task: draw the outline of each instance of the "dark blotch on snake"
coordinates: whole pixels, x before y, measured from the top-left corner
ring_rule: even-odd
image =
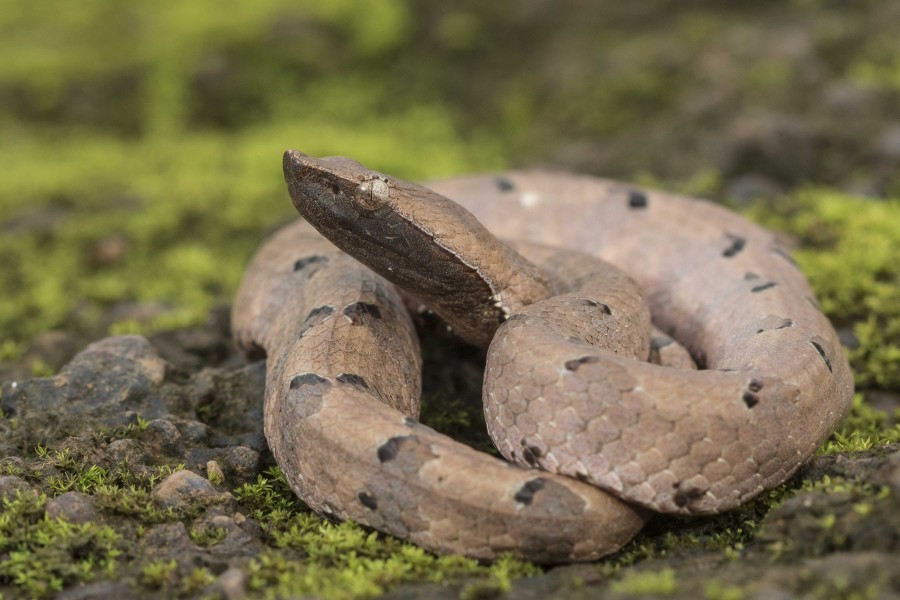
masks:
[[[361,388],[368,389],[370,388],[364,378],[358,375],[349,373],[340,373],[336,379],[341,383],[354,385]]]
[[[778,330],[793,327],[794,323],[791,319],[783,319],[781,323],[776,327],[775,327],[770,330]],[[768,330],[766,329],[758,329],[757,332],[758,334]]]
[[[600,362],[600,358],[596,356],[585,356],[577,359],[573,359],[565,362],[564,365],[567,370],[572,371],[577,371],[581,365],[586,364],[596,363]]]
[[[397,456],[400,446],[412,436],[396,436],[391,438],[379,447],[377,451],[377,456],[380,462],[384,463],[394,459]]]
[[[330,387],[330,382],[326,379],[314,373],[306,373],[304,374],[295,376],[291,381],[289,387],[294,390],[298,389],[305,385],[313,385],[328,384]]]
[[[312,256],[306,257],[298,260],[294,262],[293,269],[294,271],[298,271],[303,269],[308,266],[314,264],[321,262],[327,262],[328,258],[324,256],[318,255],[314,255]]]
[[[833,372],[833,368],[831,362],[827,356],[823,346],[815,341],[811,340],[810,343],[821,357],[830,372]]]
[[[538,460],[542,455],[542,453],[540,449],[534,446],[530,446],[526,444],[524,438],[521,443],[523,447],[522,456],[527,463],[532,466],[537,466]]]
[[[681,483],[675,483],[673,487],[677,489],[676,490],[673,500],[678,507],[683,507],[690,503],[691,500],[703,496],[705,492],[697,489],[681,489]]]
[[[778,285],[774,282],[767,282],[767,283],[756,286],[751,289],[751,293],[756,293],[764,291],[772,288]]]
[[[646,194],[640,191],[634,190],[629,192],[628,199],[628,204],[630,208],[637,209],[645,209],[648,205],[648,198]]]
[[[729,258],[733,257],[742,251],[746,244],[746,239],[741,237],[728,234],[725,236],[732,240],[732,244],[726,249],[722,253],[723,256]]]
[[[748,385],[748,389],[753,393],[757,393],[763,389],[763,384],[760,380],[752,379]]]
[[[545,487],[546,480],[542,478],[537,478],[528,481],[518,490],[514,496],[516,501],[525,505],[530,505],[532,502],[535,494]]]
[[[353,325],[362,325],[362,316],[368,315],[375,319],[382,319],[378,305],[361,302],[356,302],[347,305],[342,313],[350,319]]]
[[[509,179],[501,177],[495,178],[495,182],[499,190],[505,192],[512,191],[515,187],[513,183]]]
[[[377,502],[374,496],[366,492],[360,492],[358,495],[358,499],[363,506],[372,510],[377,510]]]
[[[754,394],[748,391],[743,393],[742,399],[748,408],[752,408],[759,403],[759,398]]]
[[[746,280],[750,280],[759,279],[759,275],[755,274],[757,273],[750,272],[749,271],[745,273],[744,278]]]

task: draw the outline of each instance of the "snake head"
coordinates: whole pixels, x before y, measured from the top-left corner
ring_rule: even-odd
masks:
[[[389,178],[360,164],[352,159],[341,157],[315,158],[294,150],[289,150],[284,154],[283,163],[284,175],[295,206],[300,213],[315,225],[317,218],[329,218],[335,220],[352,219],[355,214],[377,210],[389,203],[391,192],[391,182]]]

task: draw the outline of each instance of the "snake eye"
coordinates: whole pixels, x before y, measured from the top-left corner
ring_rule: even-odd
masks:
[[[356,196],[361,205],[367,209],[373,210],[379,207],[388,201],[389,197],[389,186],[387,182],[378,178],[361,182],[356,189]]]

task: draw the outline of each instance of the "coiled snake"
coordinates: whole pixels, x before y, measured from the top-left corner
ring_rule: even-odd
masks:
[[[271,449],[295,492],[316,512],[354,520],[437,551],[490,559],[505,551],[543,563],[591,560],[617,549],[641,528],[650,511],[701,515],[726,510],[787,479],[810,456],[848,411],[853,388],[851,371],[836,336],[799,269],[773,234],[725,209],[706,202],[591,177],[549,172],[513,172],[435,182],[427,188],[370,170],[346,157],[315,159],[293,150],[284,156],[284,173],[295,206],[305,219],[281,229],[262,246],[247,269],[233,308],[233,328],[240,347],[268,354],[265,429]],[[440,315],[456,333],[472,343],[490,346],[483,388],[489,433],[508,462],[477,452],[417,422],[421,363],[416,335],[401,297],[390,280]],[[694,370],[682,347],[700,364]]]

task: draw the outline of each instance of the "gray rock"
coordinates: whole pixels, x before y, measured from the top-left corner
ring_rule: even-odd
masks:
[[[74,491],[69,491],[48,501],[46,508],[47,515],[53,518],[61,518],[73,523],[82,524],[95,521],[99,519],[99,513],[91,497],[80,492]]]
[[[167,419],[157,419],[150,422],[141,437],[147,451],[152,455],[172,457],[181,457],[183,453],[182,435],[177,426],[171,421]]]
[[[246,595],[245,586],[246,578],[242,570],[234,567],[230,567],[221,574],[213,585],[211,591],[220,593],[226,600],[242,600]]]
[[[37,491],[21,477],[9,475],[11,476],[0,476],[0,500],[5,499],[14,500],[19,495],[26,495],[37,496]]]
[[[142,444],[137,439],[127,438],[112,441],[106,448],[107,458],[111,466],[123,464],[141,464],[147,460],[147,455]]]
[[[154,500],[163,507],[171,507],[179,509],[184,509],[197,502],[205,504],[215,501],[222,496],[211,482],[205,478],[191,471],[181,470],[170,475],[155,487],[152,493]]]
[[[158,524],[149,529],[141,539],[140,544],[142,551],[146,556],[155,558],[172,557],[184,558],[200,552],[201,548],[191,539],[185,526],[182,522]]]
[[[167,364],[144,337],[138,336],[120,336],[103,339],[90,345],[81,352],[54,377],[33,379],[21,382],[7,382],[3,384],[0,405],[5,413],[16,418],[19,424],[17,434],[20,438],[20,444],[26,447],[41,443],[46,444],[90,429],[111,429],[127,425],[139,415],[152,418],[167,413],[166,403],[159,390],[164,380]]]

